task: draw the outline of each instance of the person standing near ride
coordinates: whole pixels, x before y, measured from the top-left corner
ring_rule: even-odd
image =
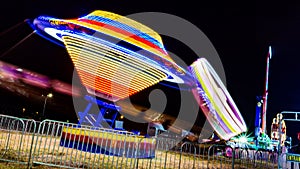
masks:
[[[298,132],[297,135],[298,141],[298,145],[295,146],[294,149],[293,153],[300,154],[300,132]]]
[[[300,132],[298,132],[298,136],[297,137],[299,141],[298,144],[298,152],[300,155]]]

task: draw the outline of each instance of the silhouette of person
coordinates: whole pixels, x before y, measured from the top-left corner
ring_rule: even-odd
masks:
[[[300,132],[298,132],[297,135],[298,141],[299,139],[298,145],[297,145],[293,148],[293,150],[294,148],[293,153],[300,154]]]

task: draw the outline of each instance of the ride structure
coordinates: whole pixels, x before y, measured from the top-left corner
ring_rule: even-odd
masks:
[[[255,142],[255,146],[253,145],[252,147],[256,148],[254,149],[258,149],[273,150],[272,141],[270,138],[267,134],[266,125],[267,102],[268,98],[269,74],[270,60],[272,57],[272,49],[269,45],[266,64],[266,70],[265,83],[264,92],[263,96],[257,96],[256,114],[255,119],[255,127],[254,138],[253,142]]]
[[[29,22],[36,33],[49,40],[66,48],[83,85],[85,86],[89,95],[85,98],[89,102],[83,112],[78,112],[79,122],[82,124],[89,124],[96,127],[101,127],[103,122],[110,122],[110,126],[114,121],[116,116],[110,119],[104,118],[103,113],[108,109],[114,110],[115,112],[120,111],[123,107],[118,107],[113,104],[158,83],[182,84],[192,92],[200,107],[213,128],[220,138],[227,140],[247,130],[246,125],[242,116],[226,88],[209,62],[204,58],[200,58],[187,68],[183,68],[176,63],[169,55],[165,49],[160,35],[151,29],[144,25],[126,17],[110,12],[97,10],[87,15],[77,19],[58,19],[46,16],[40,16]],[[90,112],[90,108],[94,103],[100,107],[100,111],[95,114]],[[72,131],[66,130],[65,135],[76,133],[76,128]],[[95,96],[104,100],[92,98]]]

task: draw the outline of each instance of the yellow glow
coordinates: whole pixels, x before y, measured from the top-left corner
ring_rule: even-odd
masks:
[[[122,52],[120,52],[111,48],[103,46],[102,44],[93,42],[88,40],[84,41],[82,39],[70,37],[64,37],[64,39],[66,39],[71,43],[75,44],[76,41],[79,46],[83,46],[88,48],[84,49],[78,50],[78,47],[70,46],[69,48],[67,45],[67,49],[72,53],[76,53],[77,54],[73,57],[78,60],[78,55],[82,54],[83,52],[87,55],[89,55],[88,61],[89,63],[92,59],[94,62],[94,64],[99,64],[99,58],[100,58],[104,57],[100,55],[108,55],[113,57],[113,61],[112,59],[110,59],[113,63],[115,59],[117,63],[125,62],[123,61],[126,60],[126,64],[128,64],[131,66],[129,68],[138,64],[139,64],[139,69],[141,69],[149,67],[147,64],[129,55]],[[156,74],[157,71],[150,71],[152,70],[150,69],[146,70],[152,72],[148,72],[151,73]],[[98,55],[94,54],[96,51]],[[84,59],[82,56],[81,60]],[[91,51],[95,51],[95,52],[91,52]],[[82,41],[79,43],[77,42]]]
[[[174,62],[169,56],[161,52],[156,49],[151,47],[146,44],[139,41],[129,36],[116,32],[105,27],[102,27],[88,23],[82,22],[75,20],[69,20],[68,22],[86,27],[94,30],[101,31],[101,32],[117,38],[123,40],[136,46],[138,46],[148,51],[168,60],[172,62]]]
[[[85,27],[91,29],[98,31],[125,41],[141,48],[157,55],[174,63],[174,62],[170,56],[168,55],[163,47],[157,46],[158,49],[140,41],[135,39],[134,37],[126,35],[114,30],[109,27],[100,25],[97,25],[81,21],[80,20],[85,18],[80,18],[79,20],[74,19],[68,20],[66,20],[66,22],[71,23]],[[162,40],[159,34],[157,33],[153,30],[148,27],[129,18],[113,13],[110,12],[97,10],[84,17],[87,18],[90,16],[98,16],[110,19],[129,26],[149,35],[150,36],[163,46]],[[149,41],[152,44],[156,46],[157,45]],[[127,30],[123,29],[120,30],[126,31]],[[149,40],[145,39],[143,39],[147,41]],[[134,35],[136,34],[130,33]],[[121,28],[116,28],[119,29]]]
[[[51,94],[50,92],[47,96],[47,97],[52,98],[53,96],[52,92]]]
[[[118,21],[119,22],[130,26],[138,30],[142,30],[144,32],[148,34],[155,39],[161,43],[162,43],[162,40],[159,34],[154,31],[150,28],[144,25],[129,18],[113,13],[105,11],[97,10],[87,15],[90,16],[101,16],[105,18],[109,18],[109,19]]]
[[[69,134],[73,136],[77,135],[78,136],[93,137],[101,139],[101,138],[105,139],[116,140],[114,141],[120,140],[118,141],[135,142],[151,143],[155,144],[155,139],[153,138],[142,138],[142,141],[141,138],[132,134],[128,132],[128,134],[118,134],[117,131],[112,131],[114,130],[108,131],[104,130],[102,131],[96,130],[72,128],[68,128],[64,127],[63,130],[63,131],[65,134]]]
[[[160,70],[156,69],[140,60],[128,54],[96,42],[89,39],[85,39],[71,36],[63,36],[63,40],[74,64],[78,72],[80,78],[84,85],[91,88],[106,94],[112,95],[119,98],[124,98],[155,84],[166,78],[166,74]]]

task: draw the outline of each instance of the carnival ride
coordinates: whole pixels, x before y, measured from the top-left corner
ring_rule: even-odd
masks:
[[[35,96],[31,94],[36,89],[32,89],[31,92],[25,92],[27,91],[29,87],[28,86],[45,89],[50,88],[55,92],[61,93],[66,95],[70,95],[74,96],[79,97],[82,95],[80,90],[78,87],[74,86],[73,87],[69,84],[65,82],[61,81],[57,79],[53,79],[41,74],[27,69],[21,68],[18,66],[14,65],[1,61],[0,62],[0,80],[1,84],[0,87],[6,88],[5,89],[31,98]],[[27,90],[24,84],[27,84]]]
[[[247,127],[241,114],[226,88],[209,62],[204,58],[199,58],[187,68],[183,68],[176,63],[168,54],[164,46],[160,35],[146,26],[131,19],[110,12],[97,10],[83,17],[76,19],[58,19],[46,16],[40,16],[28,22],[37,34],[57,44],[66,48],[69,54],[82,83],[86,88],[89,95],[85,96],[86,100],[89,102],[83,112],[78,112],[78,115],[80,124],[88,124],[97,127],[102,127],[104,122],[114,123],[116,115],[109,119],[104,118],[104,111],[111,110],[119,111],[123,107],[117,106],[113,103],[129,97],[149,87],[159,83],[181,84],[186,86],[193,94],[204,114],[219,137],[224,140],[228,140],[233,137],[246,131]],[[70,130],[64,129],[64,136],[68,137],[75,133],[76,136],[68,138],[78,144],[85,143],[89,144],[91,140],[82,141],[80,138],[84,136],[75,129]],[[89,113],[92,104],[99,105],[101,111],[97,114]],[[102,140],[105,138],[109,139],[109,132],[103,131],[107,133],[103,137],[98,135],[98,139]],[[141,158],[148,158],[154,154],[148,156],[143,154]],[[156,144],[146,140],[145,144]],[[118,141],[125,139],[121,135]],[[102,100],[96,99],[93,95],[103,99]],[[97,153],[106,153],[104,150]],[[61,145],[66,146],[63,142]],[[96,145],[98,144],[92,141]]]

